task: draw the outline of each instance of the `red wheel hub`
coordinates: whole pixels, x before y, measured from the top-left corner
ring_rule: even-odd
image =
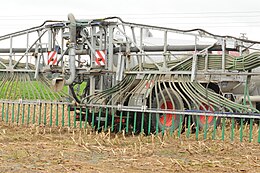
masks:
[[[176,117],[176,115],[174,114],[168,114],[160,116],[160,120],[159,118],[160,123],[168,127],[172,125],[172,119],[173,117],[175,121]],[[163,104],[159,107],[162,109],[168,109],[173,110],[173,105],[171,101],[166,101],[167,108],[165,105],[165,103],[161,103]]]
[[[213,120],[214,116],[207,116],[201,115],[199,119],[200,119],[201,124],[207,124],[205,123],[210,124]],[[214,112],[213,111],[213,110],[212,106],[207,105],[203,103],[203,106],[200,106],[200,110],[205,110],[206,109],[206,111]],[[204,108],[205,106],[205,109]]]

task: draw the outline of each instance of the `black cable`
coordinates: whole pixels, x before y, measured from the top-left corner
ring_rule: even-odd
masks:
[[[251,43],[260,44],[260,41],[249,40],[235,37],[234,36],[224,35],[226,36],[211,33],[203,29],[198,28],[187,30],[175,29],[166,27],[162,27],[150,25],[141,24],[128,22],[123,21],[120,17],[112,16],[114,17],[108,17],[103,19],[104,20],[117,19],[124,24],[131,25],[136,25],[144,27],[149,27],[159,29],[168,30],[178,32],[188,33],[191,32],[201,32],[205,34],[207,34],[214,37],[227,38],[238,40],[246,43]],[[102,19],[98,19],[101,20],[102,20]]]
[[[26,29],[19,31],[8,34],[1,36],[0,35],[0,39],[4,37],[6,37],[16,34],[20,34],[18,33],[24,32],[35,29],[39,28],[43,26],[47,23],[52,22],[62,22],[64,21],[56,20],[47,20],[45,21],[41,24],[42,25],[37,26],[27,29]]]
[[[69,85],[69,88],[73,97],[77,103],[80,103],[80,101],[76,95],[74,90],[73,85]]]

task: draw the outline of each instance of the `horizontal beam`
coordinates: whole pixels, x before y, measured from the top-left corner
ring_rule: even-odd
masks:
[[[167,45],[166,50],[169,51],[193,51],[195,50],[200,51],[204,49],[205,49],[211,45],[208,45],[174,45]],[[164,46],[142,46],[142,50],[148,52],[163,52],[164,50]],[[209,47],[209,51],[221,51],[222,49],[221,45],[216,45],[210,48]],[[121,52],[125,52],[126,50],[126,46],[122,46],[122,47],[119,48],[119,47],[114,48],[113,52],[116,53],[118,53],[121,49]],[[140,50],[136,47],[130,47],[130,52],[139,52]],[[237,51],[237,49],[228,49],[226,50],[233,51]]]
[[[140,112],[148,113],[163,114],[172,114],[183,115],[202,116],[213,116],[225,118],[247,118],[260,119],[260,114],[252,113],[247,113],[249,114],[244,113],[242,114],[238,113],[224,112],[215,112],[196,110],[185,110],[187,111],[181,110],[166,110],[150,108],[148,109],[147,107],[143,106],[138,106],[140,107],[134,106],[113,105],[106,105],[90,104],[86,104],[88,105],[83,105],[88,107],[109,108],[114,108],[118,110],[118,111]]]
[[[12,53],[25,53],[27,50],[27,48],[12,48]],[[87,50],[85,49],[83,50],[76,50],[76,55],[85,55],[87,54]],[[0,53],[10,53],[10,48],[1,48],[0,51]],[[43,52],[47,52],[48,50],[48,48],[42,48],[38,49],[39,54],[40,53]],[[29,50],[28,53],[34,53],[36,52],[35,48],[33,48]],[[61,52],[59,49],[58,54],[62,53]],[[65,55],[68,55],[68,52],[66,52]]]

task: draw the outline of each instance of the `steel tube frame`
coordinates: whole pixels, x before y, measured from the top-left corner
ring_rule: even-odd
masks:
[[[194,110],[193,112],[191,111],[185,111],[167,110],[160,110],[148,108],[144,107],[145,106],[139,107],[130,106],[116,105],[104,105],[90,104],[82,105],[82,106],[86,106],[92,108],[96,107],[100,108],[113,108],[118,110],[119,111],[139,112],[149,113],[162,114],[171,114],[184,115],[203,116],[213,116],[225,118],[249,118],[260,119],[260,114],[241,114],[226,112],[228,113],[222,112],[213,112],[215,113],[210,112]]]

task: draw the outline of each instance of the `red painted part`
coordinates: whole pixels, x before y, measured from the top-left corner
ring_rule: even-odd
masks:
[[[206,116],[202,115],[201,115],[199,119],[200,119],[201,124],[206,124]],[[203,103],[204,108],[205,106],[206,111],[210,111],[213,112],[213,108],[208,105],[207,105]],[[210,124],[213,120],[214,116],[208,116],[208,118],[207,123]],[[200,105],[200,110],[204,110],[205,109],[201,106]]]
[[[118,117],[114,119],[115,124],[116,123],[120,123],[120,117]],[[121,120],[122,123],[126,123],[126,119],[122,118],[122,122]]]
[[[175,121],[176,119],[176,114],[172,115],[174,114],[167,114],[165,115],[166,116],[162,115],[159,120],[161,124],[164,124],[165,122],[165,126],[170,127],[172,124],[172,117],[173,117]],[[166,101],[167,109],[172,109],[173,111],[173,105],[171,101]],[[163,102],[162,105],[160,107],[161,109],[165,109],[165,105]],[[165,120],[166,118],[166,122]]]

